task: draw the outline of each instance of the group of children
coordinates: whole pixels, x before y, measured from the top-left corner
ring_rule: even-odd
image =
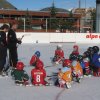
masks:
[[[83,77],[91,77],[91,75],[98,77],[100,77],[100,60],[99,47],[97,46],[90,47],[87,49],[88,50],[84,52],[83,55],[79,55],[78,47],[79,46],[75,45],[73,46],[73,50],[69,57],[69,59],[63,59],[65,58],[60,59],[61,62],[62,60],[62,64],[63,68],[60,69],[58,73],[58,78],[55,84],[56,85],[61,87],[65,87],[70,88],[71,86],[71,82],[74,81],[81,83],[80,82]],[[59,56],[61,55],[56,55],[56,52],[54,58],[56,57],[56,56],[60,58]],[[54,63],[59,62],[59,60],[57,60],[56,59]],[[62,53],[62,50],[61,51]]]
[[[58,45],[56,51],[55,49],[55,54],[53,59],[52,62],[56,64],[62,64],[62,67],[59,71],[57,75],[58,76],[56,81],[55,84],[56,86],[70,88],[71,86],[71,82],[74,81],[78,82],[80,83],[82,78],[85,76],[90,76],[92,75],[100,77],[100,62],[99,47],[97,46],[90,47],[82,54],[84,55],[79,55],[79,50],[78,52],[79,47],[76,45],[73,46],[73,50],[68,59],[64,58],[64,51],[62,49],[62,45]],[[31,72],[31,82],[32,84],[37,86],[44,85],[48,85],[48,82],[45,81],[46,75],[46,70],[44,69],[44,65],[40,58],[40,54],[41,55],[39,51],[36,51],[34,55],[32,57],[30,61],[30,66],[34,66],[34,67]],[[14,77],[16,85],[17,84],[27,85],[29,84],[28,82],[29,78],[28,74],[24,71],[24,64],[22,62],[18,62],[16,68],[12,70],[11,75]]]
[[[40,60],[40,52],[38,51],[36,51],[34,55],[32,57],[30,61],[30,66],[33,66],[36,67],[31,70],[31,82],[32,84],[38,86],[43,85],[47,85],[49,84],[45,81],[46,75],[46,71],[45,71],[43,62]],[[29,77],[27,73],[26,72],[25,70],[24,72],[24,66],[25,66],[23,62],[18,62],[16,68],[12,70],[11,75],[14,79],[16,84],[19,85],[29,85]]]

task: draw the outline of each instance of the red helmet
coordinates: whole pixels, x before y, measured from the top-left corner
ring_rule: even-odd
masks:
[[[43,63],[43,62],[39,60],[38,62],[37,60],[36,67],[38,69],[43,69],[44,64]]]
[[[79,48],[78,45],[74,45],[73,48],[77,48],[78,49]]]
[[[63,67],[70,66],[71,65],[71,61],[69,59],[65,59],[63,62]]]
[[[24,63],[22,62],[18,62],[16,66],[17,69],[19,70],[23,70],[24,66]]]
[[[74,45],[73,48],[75,51],[78,51],[78,47],[79,49],[78,45]]]

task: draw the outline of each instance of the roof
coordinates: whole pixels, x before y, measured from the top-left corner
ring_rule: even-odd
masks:
[[[3,15],[13,15],[17,16],[21,15],[22,16],[26,15],[27,12],[26,11],[18,10],[9,10],[11,11],[7,10],[0,10],[0,14]],[[50,17],[50,12],[47,12],[43,11],[45,12],[41,11],[28,11],[28,12],[30,16],[32,16],[36,17],[34,16],[38,17],[36,16],[45,17],[43,16],[47,17]],[[56,14],[57,17],[61,17],[65,18],[69,16],[69,14],[65,13],[60,13],[60,12]],[[81,17],[80,14],[74,14],[74,17]]]
[[[56,12],[60,13],[58,12],[62,13],[60,12],[65,13],[69,13],[69,11],[65,9],[61,8],[55,8],[56,10]],[[52,8],[53,7],[46,7],[48,8],[44,8],[39,11],[46,11],[50,12]]]
[[[6,0],[0,0],[0,9],[10,9],[8,10],[13,9],[18,9]]]

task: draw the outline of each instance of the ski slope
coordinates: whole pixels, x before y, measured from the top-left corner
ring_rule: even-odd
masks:
[[[14,82],[10,76],[9,74],[9,78],[0,78],[0,100],[100,100],[100,78],[98,77],[84,78],[80,84],[78,83],[73,82],[72,84],[72,88],[70,89],[66,89],[60,88],[53,86],[49,86],[43,87],[45,86],[37,87],[27,87],[21,86],[23,87],[17,86],[14,83]],[[31,57],[34,53],[37,50],[41,51],[41,58],[44,62],[45,67],[46,66],[50,66],[52,65],[50,59],[51,58],[53,57],[54,51],[56,49],[56,45],[58,44],[23,44],[19,46],[18,49],[19,60],[24,62],[26,66],[25,69],[30,76],[31,69],[34,68],[29,66],[29,61]],[[74,44],[63,44],[63,49],[65,53],[65,56],[67,59],[72,50],[72,48]],[[52,75],[53,72],[57,72],[61,65],[53,67],[46,67],[47,75]],[[80,48],[80,54],[82,54],[89,46],[96,45],[94,44],[78,44]],[[100,45],[98,44],[96,44],[97,45],[100,47]],[[52,82],[51,80],[50,82]]]

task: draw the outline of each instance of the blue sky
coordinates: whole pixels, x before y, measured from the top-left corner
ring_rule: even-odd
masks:
[[[53,0],[6,0],[11,3],[16,7],[21,10],[26,10],[28,8],[30,10],[39,10],[46,7],[50,7],[52,4]],[[67,9],[76,8],[78,7],[78,0],[54,0],[55,2],[55,6],[61,8]],[[95,1],[97,0],[85,0],[81,0],[81,7],[85,7],[85,1],[86,1],[86,7],[95,7]]]

